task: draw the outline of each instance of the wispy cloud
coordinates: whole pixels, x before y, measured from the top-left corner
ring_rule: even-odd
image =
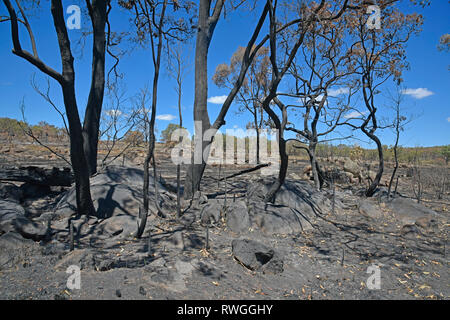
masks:
[[[162,115],[158,115],[157,114],[156,119],[161,120],[170,121],[176,118],[174,115],[168,114],[160,114]]]
[[[123,114],[122,113],[120,110],[111,109],[113,110],[107,110],[106,109],[105,114],[112,117],[117,117]]]
[[[447,123],[448,121],[450,124],[450,117],[448,117],[447,119]]]
[[[328,95],[328,96],[335,97],[342,94],[348,94],[349,92],[349,88],[344,87],[342,88],[332,89],[327,91]]]
[[[227,97],[226,95],[221,95],[223,96],[213,96],[207,99],[209,100],[206,100],[210,103],[217,104],[223,104],[225,101]]]
[[[402,94],[409,95],[416,99],[421,99],[429,96],[434,94],[434,93],[426,88],[418,88],[414,89],[408,88],[410,89],[403,89],[401,92]]]
[[[349,88],[343,87],[342,88],[332,89],[328,90],[327,93],[328,97],[336,97],[342,94],[348,94],[349,92]],[[322,101],[324,97],[324,94],[320,94],[314,99],[318,102]],[[306,103],[306,99],[304,98],[298,98],[297,101],[302,103]]]
[[[348,114],[344,115],[344,118],[348,119],[351,118],[358,118],[368,113],[367,112],[367,111],[362,112],[356,111],[354,111]]]

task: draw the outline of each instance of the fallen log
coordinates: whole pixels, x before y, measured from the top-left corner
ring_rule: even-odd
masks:
[[[217,180],[220,181],[221,181],[233,178],[237,176],[255,171],[260,169],[264,167],[266,167],[270,165],[270,163],[265,163],[267,164],[260,164],[254,167],[240,171],[231,175],[224,177],[220,179]]]
[[[7,181],[26,182],[38,185],[51,186],[71,186],[74,180],[73,174],[69,168],[64,168],[62,169],[54,167],[50,169],[51,168],[45,168],[33,166],[28,166],[26,167],[6,167],[0,168],[0,181]]]

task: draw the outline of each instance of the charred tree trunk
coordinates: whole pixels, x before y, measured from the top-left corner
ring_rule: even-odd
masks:
[[[184,197],[186,199],[192,199],[195,193],[200,188],[200,184],[206,165],[208,149],[213,140],[213,137],[207,141],[203,141],[202,133],[211,128],[218,130],[225,122],[225,117],[230,107],[233,100],[240,89],[245,79],[245,75],[256,54],[257,50],[262,46],[265,41],[264,39],[252,50],[253,47],[258,37],[267,15],[269,6],[267,1],[257,25],[247,45],[242,61],[242,65],[240,73],[233,87],[222,106],[216,119],[211,126],[207,108],[208,81],[207,66],[208,50],[213,33],[223,7],[224,0],[216,0],[212,14],[210,15],[211,0],[201,0],[199,8],[195,60],[195,87],[194,110],[195,129],[194,150],[191,160],[191,164],[187,168]]]
[[[78,113],[74,89],[74,82],[71,81],[67,84],[63,85],[63,96],[70,132],[70,157],[73,170],[76,190],[76,196],[77,210],[79,215],[95,215],[95,211],[91,197],[90,190],[89,170],[83,147],[83,140],[81,124]],[[72,77],[67,74],[66,74],[67,77]]]
[[[179,59],[178,74],[177,78],[178,86],[178,91],[177,89],[178,97],[178,103],[179,123],[179,127],[182,128],[183,122],[182,113],[181,100],[182,92],[181,67],[181,62]],[[177,164],[177,217],[180,218],[182,213],[181,212],[181,164]],[[179,138],[179,143],[183,142],[182,141],[182,137]]]
[[[83,140],[82,129],[77,106],[75,91],[75,73],[73,65],[74,59],[71,52],[69,39],[65,23],[61,1],[52,0],[51,10],[58,39],[63,69],[63,81],[60,82],[62,89],[64,103],[69,125],[70,136],[70,156],[75,179],[77,211],[79,215],[95,215],[95,211],[91,197],[90,190],[89,171],[83,147]]]
[[[258,121],[256,108],[254,108],[255,110],[253,114],[254,116],[254,123],[256,134],[256,164],[260,164],[260,138],[259,125]]]
[[[317,142],[312,142],[314,143],[310,143],[308,150],[312,172],[313,177],[316,190],[320,190],[323,186],[325,181],[324,174],[320,166],[319,161],[318,161],[316,152]]]
[[[394,152],[394,158],[395,164],[394,169],[389,182],[387,199],[388,198],[389,200],[390,196],[393,182],[397,171],[399,166],[398,155],[397,151],[398,147],[399,140],[400,134],[400,105],[400,101],[401,97],[397,102],[396,111],[396,119],[395,126],[396,136],[396,140],[393,148]]]
[[[274,89],[271,93],[272,94],[267,97],[265,102],[263,105],[265,110],[271,118],[275,124],[277,131],[277,138],[280,161],[280,167],[278,175],[277,180],[272,184],[267,193],[264,197],[264,202],[274,202],[276,194],[284,183],[286,177],[288,166],[288,155],[286,151],[286,141],[284,138],[284,132],[286,125],[288,121],[287,116],[287,109],[283,103],[276,97]],[[269,103],[272,99],[273,96],[273,101],[277,104],[282,114],[282,120],[280,121],[278,117],[274,111],[270,107]]]
[[[105,29],[107,17],[107,5],[109,1],[101,0],[93,0],[92,5],[88,5],[88,9],[92,24],[93,30],[92,74],[91,75],[91,86],[88,98],[83,125],[83,138],[84,142],[83,146],[89,169],[89,174],[92,175],[97,172],[97,157],[100,121],[104,94],[105,82],[105,60],[106,42]]]
[[[213,32],[219,16],[222,5],[220,5],[220,9],[216,6],[214,14],[214,20],[210,15],[211,0],[201,0],[199,6],[198,28],[197,32],[195,56],[195,86],[194,109],[195,134],[194,145],[194,151],[191,160],[191,164],[188,166],[184,190],[184,199],[190,199],[194,196],[195,192],[199,190],[200,184],[206,165],[207,159],[204,159],[203,155],[210,142],[203,140],[203,135],[211,126],[207,108],[208,82],[207,66],[208,58],[208,52]]]
[[[288,166],[288,155],[286,151],[286,140],[282,137],[282,133],[278,133],[279,154],[280,158],[280,167],[277,179],[271,186],[267,194],[265,195],[264,200],[266,202],[274,202],[276,194],[284,183],[286,177]]]
[[[309,154],[312,173],[313,179],[314,179],[314,183],[316,190],[320,190],[322,186],[322,183],[319,171],[319,167],[316,155],[316,146],[317,146],[316,142],[311,142],[309,145]]]
[[[368,131],[363,127],[362,130],[368,137],[376,143],[377,147],[379,162],[378,170],[376,175],[374,179],[369,186],[365,193],[366,197],[372,197],[376,191],[377,188],[380,182],[384,169],[384,165],[383,150],[381,142],[378,137],[374,134],[372,132]]]
[[[13,53],[31,63],[44,73],[57,81],[60,85],[62,89],[63,99],[69,127],[70,147],[70,157],[73,170],[76,190],[76,201],[78,214],[94,215],[95,211],[91,197],[90,190],[89,171],[83,147],[84,144],[81,124],[78,111],[75,92],[75,79],[74,60],[71,50],[70,41],[65,23],[63,6],[61,0],[51,0],[51,11],[53,22],[57,37],[62,67],[62,74],[56,71],[44,63],[38,56],[35,41],[30,26],[23,13],[23,22],[27,28],[33,48],[33,54],[27,51],[22,49],[19,38],[18,21],[16,13],[9,0],[3,0],[9,14],[11,23],[11,30],[13,45]]]
[[[152,99],[152,109],[149,127],[149,142],[148,149],[144,164],[143,202],[143,208],[144,212],[142,214],[141,224],[138,229],[136,235],[137,239],[141,237],[144,230],[149,209],[149,166],[150,160],[152,160],[153,168],[153,173],[155,200],[155,205],[159,213],[163,213],[162,212],[159,206],[158,189],[156,162],[154,150],[155,146],[155,135],[154,131],[156,115],[157,103],[158,84],[161,61],[161,57],[163,36],[163,27],[165,16],[165,10],[167,6],[167,0],[165,0],[163,6],[157,29],[157,37],[158,41],[156,49],[153,42],[153,38],[151,39],[154,68]]]

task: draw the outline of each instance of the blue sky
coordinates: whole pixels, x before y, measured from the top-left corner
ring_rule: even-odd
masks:
[[[414,7],[425,17],[422,34],[411,39],[407,48],[407,57],[411,68],[404,73],[404,87],[409,90],[405,97],[403,107],[406,113],[414,116],[414,120],[402,134],[400,144],[406,146],[429,146],[450,144],[450,61],[450,53],[437,51],[437,45],[441,35],[450,32],[450,20],[448,16],[450,5],[448,1],[436,0],[427,8]],[[0,117],[21,118],[20,105],[23,98],[26,106],[26,120],[33,124],[42,120],[61,126],[59,115],[32,89],[30,82],[33,75],[44,90],[46,86],[46,79],[41,72],[24,60],[11,53],[12,46],[9,23],[0,23],[0,59],[1,63],[0,84]],[[211,79],[216,66],[220,63],[229,62],[230,58],[239,45],[245,46],[257,21],[259,10],[254,13],[242,12],[234,12],[219,21],[211,44],[208,65],[209,79]],[[123,83],[126,89],[126,97],[133,97],[146,85],[151,86],[153,76],[150,51],[142,48],[136,48],[121,58],[119,69],[124,75]],[[38,45],[38,51],[41,59],[54,68],[60,71],[60,62],[56,37],[50,15],[49,2],[46,1],[30,20]],[[162,131],[170,122],[177,122],[177,97],[173,88],[175,84],[163,71],[159,87],[157,128]],[[75,57],[77,98],[81,117],[83,116],[90,84],[90,41],[88,37],[83,51],[80,47],[73,46]],[[185,126],[191,131],[193,126],[192,108],[194,96],[193,69],[193,57],[194,49],[192,44],[190,49],[186,48],[186,54],[192,62],[191,68],[184,81],[182,102]],[[218,97],[229,94],[227,90],[218,88],[210,81],[209,90],[210,103],[208,104],[211,122],[215,119],[221,105]],[[128,16],[117,5],[112,11],[111,22],[114,30],[127,30],[129,25]],[[244,127],[250,119],[249,115],[236,115],[237,106],[233,105],[226,118],[227,124],[224,128]],[[60,89],[56,81],[50,80],[52,97],[59,106],[63,107]],[[393,134],[387,130],[380,134],[383,143],[389,145],[395,140]],[[22,46],[31,51],[26,33],[22,29],[21,36]],[[74,43],[80,37],[80,30],[70,30],[69,34]],[[406,1],[402,4],[403,10],[411,10],[411,5]],[[7,15],[3,3],[0,7],[0,15]],[[78,1],[63,1],[65,7]],[[381,110],[388,102],[380,100]],[[104,109],[109,109],[106,97]],[[107,60],[107,69],[113,61]],[[357,142],[364,146],[374,147],[361,142]],[[90,21],[81,21],[84,26]],[[124,103],[132,103],[130,98]]]

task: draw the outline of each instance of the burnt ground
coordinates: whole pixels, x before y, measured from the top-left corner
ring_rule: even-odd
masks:
[[[432,226],[405,229],[405,224],[396,217],[382,198],[369,200],[377,204],[381,214],[375,217],[362,214],[358,207],[363,198],[360,194],[364,187],[360,185],[337,185],[334,195],[341,205],[333,212],[321,213],[313,223],[313,228],[293,234],[269,235],[252,226],[246,233],[236,234],[230,230],[223,219],[208,229],[210,249],[205,249],[207,228],[197,219],[193,222],[188,218],[198,216],[201,209],[192,208],[181,221],[174,218],[176,212],[168,210],[168,218],[150,217],[148,223],[151,239],[150,243],[147,232],[141,240],[130,237],[96,237],[82,234],[76,237],[75,250],[70,253],[67,229],[53,234],[49,241],[35,242],[31,240],[12,242],[7,253],[10,258],[0,266],[0,299],[387,299],[449,299],[448,236],[448,193],[441,199],[424,199],[423,204],[437,211],[438,217]],[[233,257],[231,242],[235,239],[253,239],[270,247],[279,253],[283,261],[283,273],[251,271]],[[21,204],[34,219],[54,209],[64,190],[53,190],[53,193],[37,199],[27,199]],[[259,174],[252,173],[227,180],[227,203],[244,198],[248,184]],[[210,199],[225,200],[224,183],[217,184],[218,167],[208,167],[202,191]],[[81,289],[68,290],[66,267],[72,264],[81,265]],[[175,170],[168,160],[160,160],[161,176],[168,186],[175,183]],[[373,265],[380,266],[380,289],[368,289],[366,281],[371,274],[367,268]],[[399,185],[399,197],[412,198],[410,183],[405,179]],[[291,164],[290,174],[301,172],[306,163],[302,161]],[[228,175],[243,168],[221,168],[221,177]],[[327,188],[321,193],[332,200],[333,192]],[[99,222],[94,219],[81,222],[94,225]],[[405,174],[407,168],[402,168],[400,174]]]

